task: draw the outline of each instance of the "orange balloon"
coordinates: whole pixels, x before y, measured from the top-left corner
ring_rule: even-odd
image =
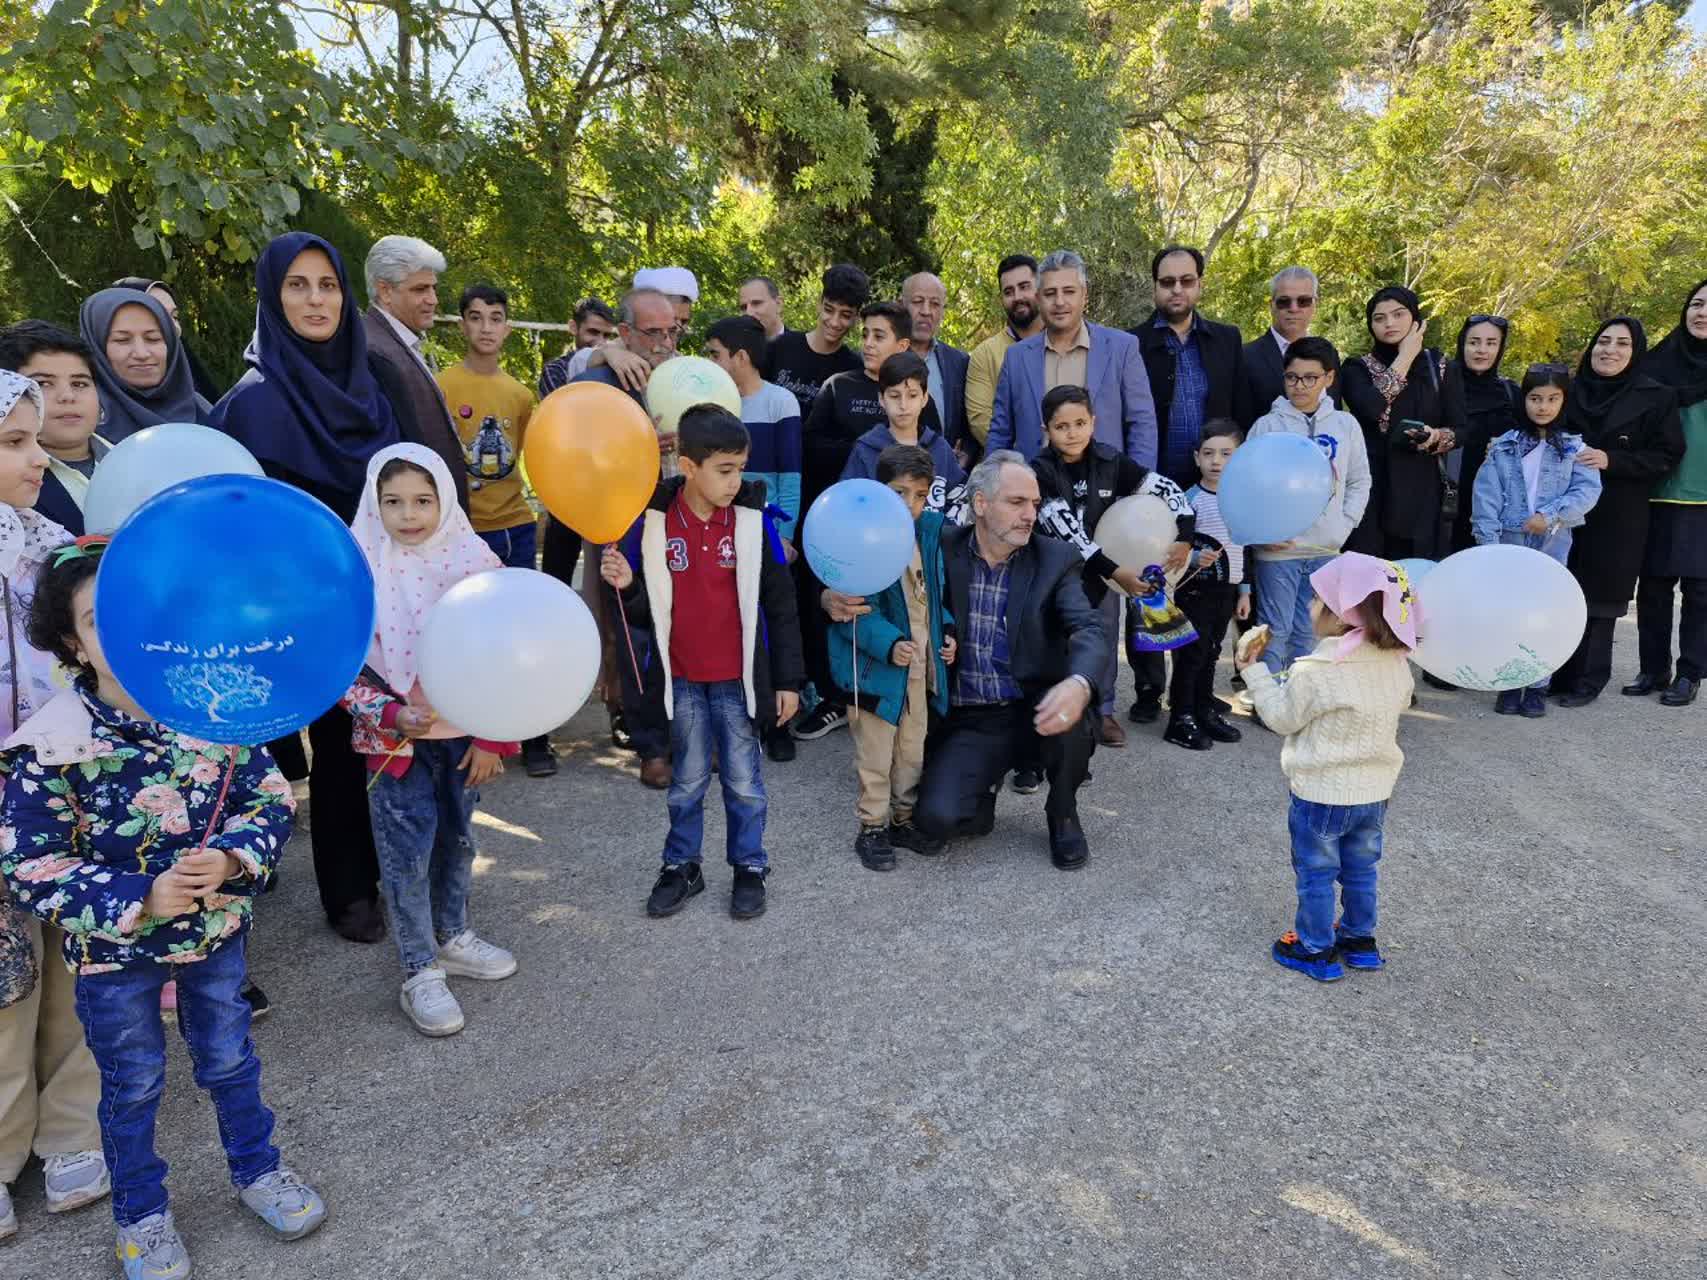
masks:
[[[619,540],[649,503],[659,482],[660,454],[655,427],[645,411],[629,395],[612,385],[582,381],[559,388],[543,400],[528,421],[523,452],[524,462],[535,492],[553,516],[591,542],[607,543]]]

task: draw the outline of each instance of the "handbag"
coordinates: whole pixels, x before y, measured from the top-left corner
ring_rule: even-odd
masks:
[[[0,1008],[10,1007],[29,997],[39,980],[40,972],[34,939],[33,918],[10,900],[0,886]]]

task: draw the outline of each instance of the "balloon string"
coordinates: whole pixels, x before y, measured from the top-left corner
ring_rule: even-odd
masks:
[[[637,694],[643,692],[644,684],[632,639],[630,624],[626,616],[626,610],[622,600],[621,592],[612,590],[616,598],[623,625],[624,635],[634,672]]]
[[[853,704],[851,708],[851,716],[857,721],[859,714],[858,669],[859,665],[857,632],[857,614],[850,619],[852,647],[853,693]]]
[[[408,738],[404,737],[398,743],[386,756],[379,767],[374,773],[366,787],[366,791],[371,792],[379,779],[386,771],[389,765],[409,742]]]
[[[224,779],[212,814],[196,851],[198,854],[204,851],[222,812],[236,768],[238,748],[234,745],[228,747],[229,757]]]

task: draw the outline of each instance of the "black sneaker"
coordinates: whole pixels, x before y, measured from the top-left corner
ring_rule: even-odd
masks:
[[[1336,953],[1344,966],[1365,970],[1381,969],[1385,962],[1379,951],[1376,940],[1373,936],[1352,937],[1336,932]]]
[[[1333,982],[1344,978],[1344,970],[1334,946],[1319,952],[1307,950],[1295,932],[1288,931],[1272,945],[1271,954],[1276,963],[1304,974],[1319,982]]]
[[[1161,703],[1159,695],[1141,695],[1132,705],[1128,713],[1129,720],[1134,723],[1146,724],[1155,722],[1161,715]]]
[[[862,826],[855,842],[855,851],[864,866],[873,871],[892,871],[896,864],[887,826]]]
[[[1198,714],[1197,719],[1202,732],[1214,741],[1228,744],[1240,742],[1242,738],[1242,732],[1228,720],[1220,708],[1213,704]]]
[[[816,740],[848,724],[848,715],[845,707],[828,701],[820,701],[814,709],[792,729],[794,737],[803,740]]]
[[[774,726],[766,729],[764,736],[764,746],[767,757],[773,762],[782,763],[795,761],[797,754],[797,749],[793,737],[787,728]]]
[[[249,1004],[252,1020],[258,1020],[271,1012],[271,1003],[263,990],[251,980],[246,978],[241,985],[239,995]]]
[[[620,750],[634,750],[634,740],[627,727],[625,718],[619,707],[607,707],[609,717],[610,739],[613,746]]]
[[[766,908],[765,872],[746,867],[736,867],[734,873],[730,909],[731,915],[737,919],[749,919],[762,915]]]
[[[699,862],[667,864],[663,867],[647,901],[646,910],[649,916],[661,918],[672,915],[680,911],[691,897],[703,892],[705,884]]]
[[[522,752],[525,769],[528,777],[543,778],[554,776],[558,771],[558,765],[547,738],[537,738],[522,743]]]
[[[1193,715],[1183,714],[1172,718],[1164,734],[1164,741],[1190,750],[1201,751],[1210,750],[1214,744],[1213,739],[1205,732]]]
[[[1018,794],[1026,795],[1033,794],[1040,789],[1043,779],[1043,771],[1039,768],[1020,768],[1015,770],[1011,783],[1012,790]]]
[[[974,816],[965,827],[966,834],[975,837],[987,836],[993,831],[995,823],[996,798],[994,794],[987,794],[978,800]]]
[[[891,846],[906,849],[922,856],[933,857],[942,854],[946,847],[946,840],[927,834],[911,821],[891,824],[888,833],[888,839]]]

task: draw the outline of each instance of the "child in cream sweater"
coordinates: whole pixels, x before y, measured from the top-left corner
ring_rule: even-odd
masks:
[[[1416,643],[1419,611],[1404,568],[1370,556],[1347,552],[1315,571],[1309,580],[1316,596],[1311,611],[1317,646],[1278,677],[1259,661],[1265,644],[1260,640],[1236,657],[1257,711],[1267,725],[1286,736],[1280,761],[1292,794],[1289,824],[1298,899],[1295,927],[1272,945],[1275,962],[1325,983],[1344,977],[1343,964],[1374,970],[1384,965],[1374,937],[1377,918],[1377,864],[1382,851],[1385,812],[1404,759],[1396,740],[1399,716],[1410,703],[1414,687],[1406,656]],[[1342,918],[1335,925],[1335,880],[1341,885]]]

